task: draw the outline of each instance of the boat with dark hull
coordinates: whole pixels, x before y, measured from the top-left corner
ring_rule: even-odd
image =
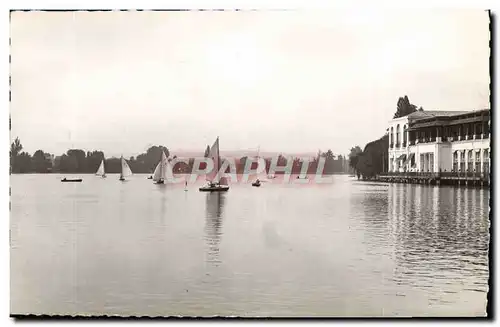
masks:
[[[220,178],[219,174],[221,163],[219,151],[219,140],[218,136],[216,140],[210,149],[209,156],[213,161],[214,165],[214,169],[207,177],[208,184],[199,188],[199,191],[204,192],[225,192],[229,190],[229,184],[228,186],[226,178]]]
[[[64,178],[60,181],[63,182],[82,182],[82,179],[70,179]]]
[[[204,192],[225,192],[229,190],[229,186],[227,185],[222,185],[219,183],[208,183],[207,185],[199,188],[199,191]]]

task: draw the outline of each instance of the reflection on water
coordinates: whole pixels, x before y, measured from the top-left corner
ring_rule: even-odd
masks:
[[[223,209],[225,202],[225,194],[222,192],[208,192],[206,195],[206,206],[205,229],[205,239],[207,243],[207,262],[214,263],[219,263],[219,245],[221,240],[222,232],[223,213]]]
[[[389,200],[388,215],[393,227],[395,270],[392,278],[396,283],[429,293],[428,304],[444,303],[451,301],[450,294],[465,296],[465,292],[487,292],[488,264],[487,260],[488,242],[488,216],[480,211],[489,196],[482,190],[433,187],[416,185],[391,185],[389,191]]]
[[[228,193],[202,193],[194,187],[157,186],[143,176],[132,176],[127,184],[114,179],[87,178],[80,185],[68,185],[52,175],[12,175],[11,252],[11,312],[16,313],[156,315],[319,316],[480,316],[485,314],[488,275],[489,205],[490,191],[483,189],[473,189],[359,182],[344,176],[336,176],[333,184],[305,187],[267,183],[259,189],[236,183]]]

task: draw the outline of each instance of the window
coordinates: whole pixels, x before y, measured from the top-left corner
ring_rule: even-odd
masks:
[[[455,151],[453,155],[453,171],[455,171],[455,173],[458,169],[458,151]]]
[[[489,173],[489,151],[488,149],[484,149],[483,154],[483,173]]]
[[[403,143],[406,147],[407,139],[407,127],[408,126],[404,125],[403,132]]]
[[[399,146],[400,142],[400,125],[398,124],[396,128],[396,145]]]
[[[467,170],[468,172],[472,172],[473,170],[473,150],[469,150],[468,153],[468,161]]]
[[[480,151],[476,151],[475,154],[475,172],[480,172],[481,170],[481,153]]]
[[[390,145],[392,148],[394,141],[394,129],[395,128],[391,127],[390,134]]]
[[[465,151],[460,151],[460,171],[463,172],[465,171]]]

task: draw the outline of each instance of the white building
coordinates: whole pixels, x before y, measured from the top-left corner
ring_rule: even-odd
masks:
[[[490,162],[490,109],[464,112],[460,111],[417,111],[407,116],[394,119],[390,121],[388,130],[389,134],[389,172],[452,172],[489,172]]]

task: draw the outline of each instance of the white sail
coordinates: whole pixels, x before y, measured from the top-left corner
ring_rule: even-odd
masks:
[[[162,150],[162,156],[160,161],[156,167],[154,172],[153,175],[153,181],[158,182],[156,181],[162,180],[166,180],[167,176],[167,170],[169,166],[169,164],[166,156],[164,152]]]
[[[220,165],[219,144],[219,140],[218,136],[216,140],[210,149],[210,151],[208,157],[212,159],[213,164],[213,168],[211,172],[207,175],[207,180],[216,183],[220,181],[216,180],[217,175],[218,171],[220,169]]]
[[[154,171],[153,176],[153,181],[158,182],[156,181],[160,180],[161,168],[161,160],[157,165]]]
[[[126,160],[125,160],[122,155],[121,160],[121,171],[120,178],[122,178],[127,177],[132,175],[132,172]]]
[[[104,164],[104,160],[102,160],[100,165],[96,173],[96,175],[100,176],[104,176],[105,174]]]

